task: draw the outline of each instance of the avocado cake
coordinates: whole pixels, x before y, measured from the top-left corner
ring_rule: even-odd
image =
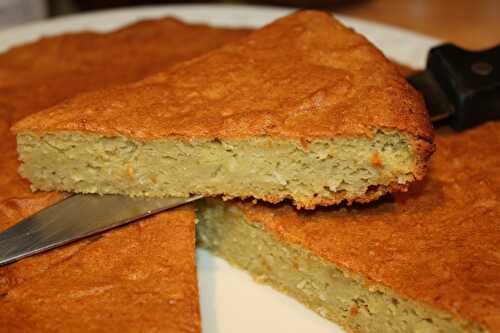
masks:
[[[339,234],[327,233],[324,237],[337,242],[329,247],[322,242],[315,249],[325,246],[325,252],[336,244],[346,250],[347,265],[341,265],[340,259],[329,261],[319,258],[321,253],[297,241],[309,239],[311,243],[319,239],[325,223],[306,217],[312,214],[291,214],[290,206],[281,205],[272,210],[263,205],[210,201],[199,208],[199,238],[205,246],[238,266],[250,271],[260,281],[269,283],[299,299],[319,313],[342,324],[351,332],[412,332],[418,333],[469,332],[500,333],[500,310],[498,236],[500,179],[495,158],[500,147],[500,125],[493,123],[458,136],[437,137],[438,150],[429,178],[406,194],[397,194],[393,200],[364,208],[319,209],[314,215],[325,216]],[[83,297],[74,301],[77,306],[92,304],[91,290],[104,292],[101,298],[114,292],[98,285],[111,270],[98,270],[90,279],[87,275],[94,267],[84,266],[85,258],[91,254],[92,262],[107,263],[109,252],[127,245],[130,251],[117,256],[113,274],[140,277],[152,274],[152,280],[161,280],[163,276],[145,262],[146,256],[166,259],[162,243],[169,241],[165,224],[181,216],[193,219],[186,211],[130,228],[125,232],[105,234],[104,238],[83,241],[0,268],[0,301],[12,290],[8,304],[31,305],[38,286],[51,287],[42,295],[50,299],[44,309],[24,307],[34,312],[48,313],[43,324],[70,323],[75,317],[52,316],[69,299],[59,304],[54,296],[62,291],[67,295],[78,295]],[[68,91],[92,90],[92,76],[102,85],[120,83],[119,78],[108,76],[96,66],[95,73],[89,73],[86,80],[74,79],[82,71],[68,72],[64,93],[51,87],[58,87],[51,76],[37,80],[28,79],[17,87],[0,90],[0,107],[8,111],[0,114],[1,151],[8,155],[0,163],[3,176],[0,194],[0,228],[5,228],[61,198],[57,192],[30,192],[27,183],[16,176],[13,139],[7,131],[10,122],[62,98],[72,96]],[[171,64],[167,44],[173,37],[198,36],[171,50],[188,58],[190,50],[202,51],[194,45],[205,37],[214,39],[213,30],[222,30],[216,35],[229,40],[237,34],[224,30],[190,26],[171,19],[140,23],[109,34],[75,34],[52,38],[21,47],[34,59],[52,53],[34,49],[41,46],[57,49],[71,44],[88,43],[93,39],[108,38],[109,56],[113,54],[113,45],[123,45],[120,54],[128,55],[141,50],[140,43],[159,48],[156,59],[166,67]],[[122,301],[128,303],[137,298],[137,292],[147,296],[149,289],[140,289],[141,280],[119,286],[125,280],[107,279],[117,286]],[[312,271],[312,277],[326,271],[325,279],[339,282],[326,288],[321,284],[315,285],[309,275],[301,281],[289,281],[279,272],[290,272],[290,279]],[[365,276],[369,267],[382,278],[367,283],[360,273],[345,274],[350,267],[364,267]],[[138,56],[123,64],[123,83],[128,69],[142,62],[141,69],[147,72],[149,59]],[[404,274],[399,285],[382,286],[382,282],[399,272]],[[103,318],[86,316],[96,309],[85,305],[79,319],[91,318],[90,324]],[[75,47],[70,60],[85,63],[86,56]],[[318,233],[314,233],[301,228],[303,219],[316,224]],[[114,325],[108,331],[136,331],[139,327]],[[5,318],[26,318],[28,311],[15,313],[4,311]],[[138,319],[137,324],[161,324],[163,315],[152,322],[144,323],[145,316]],[[26,95],[24,87],[30,80],[33,85],[31,94]],[[408,286],[414,285],[413,293],[404,293],[405,278]],[[147,240],[157,233],[159,237],[150,248]],[[38,322],[29,321],[32,325],[18,328],[32,331]],[[3,68],[0,54],[0,73],[7,73],[11,66]],[[145,247],[148,251],[135,256],[135,249]],[[134,272],[130,270],[131,262],[139,265]],[[192,331],[198,330],[194,318],[191,323]],[[382,295],[393,295],[394,299],[383,299]],[[66,284],[68,276],[75,286]],[[339,270],[331,270],[334,261]],[[186,298],[196,300],[194,293]],[[55,55],[52,64],[60,60]],[[296,236],[296,241],[284,235]],[[353,292],[358,295],[349,301]],[[14,51],[9,57],[17,58]],[[359,289],[345,288],[352,285]],[[289,216],[290,223],[283,222]],[[140,326],[141,330],[152,326]],[[255,249],[250,253],[240,252]]]
[[[397,68],[364,37],[345,27],[328,14],[314,11],[302,11],[278,20],[242,39],[131,85],[84,94],[20,121],[15,126],[22,175],[30,180],[34,189],[94,193],[112,193],[133,196],[187,196],[194,193],[208,196],[221,195],[225,198],[251,197],[275,203],[288,198],[299,208],[313,208],[318,205],[371,201],[388,192],[406,190],[410,183],[424,176],[428,159],[433,150],[431,125],[421,97],[399,73]]]

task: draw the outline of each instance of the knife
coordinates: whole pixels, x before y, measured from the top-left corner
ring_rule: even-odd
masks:
[[[22,221],[0,234],[0,266],[20,259],[133,221],[201,198],[201,196],[194,196],[187,198],[133,198],[116,195],[86,195],[81,194],[71,196]],[[489,120],[500,119],[500,46],[480,52],[469,52],[451,44],[445,44],[431,49],[427,61],[426,70],[408,78],[409,82],[423,94],[432,120],[441,122],[445,119],[455,130],[463,130]]]
[[[28,256],[42,252],[79,239],[96,234],[133,221],[201,198],[201,196],[193,196],[186,198],[136,198],[118,195],[75,194],[27,218],[0,234],[0,265],[7,264]]]
[[[425,71],[409,77],[408,81],[423,94],[432,122],[443,121],[459,132],[490,120],[500,119],[500,45],[486,50],[474,52],[462,49],[452,44],[445,44],[432,48],[429,52]]]

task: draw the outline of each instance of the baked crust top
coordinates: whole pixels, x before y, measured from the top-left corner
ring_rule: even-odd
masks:
[[[437,151],[433,156],[430,170],[424,181],[416,184],[406,193],[397,193],[384,201],[370,205],[316,209],[314,213],[296,210],[288,205],[271,205],[244,203],[235,203],[253,221],[257,221],[269,232],[286,243],[299,244],[313,253],[335,263],[341,268],[362,277],[366,283],[384,286],[409,299],[419,301],[452,313],[459,317],[475,321],[486,327],[492,332],[500,332],[500,172],[498,154],[500,147],[500,122],[492,122],[463,133],[441,133],[436,136]]]
[[[255,136],[271,136],[304,140],[337,136],[371,136],[379,129],[398,130],[429,141],[432,137],[432,130],[422,98],[406,81],[391,62],[365,38],[340,23],[329,14],[315,11],[301,11],[280,19],[240,40],[189,61],[176,65],[172,69],[131,85],[84,94],[25,119],[15,125],[13,129],[16,133],[25,131],[42,133],[60,131],[74,131],[100,133],[109,136],[123,136],[144,140],[149,140],[167,136],[221,138],[235,138]]]
[[[166,17],[161,19],[141,21],[108,33],[88,32],[68,33],[51,37],[45,37],[35,42],[17,46],[0,55],[0,107],[7,110],[4,117],[13,123],[26,116],[54,105],[77,94],[138,81],[148,76],[168,69],[174,64],[196,57],[230,42],[238,40],[249,33],[250,29],[225,29],[196,24],[187,24],[172,17]],[[15,110],[10,109],[15,106]]]
[[[53,260],[46,270],[37,274],[9,289],[0,298],[0,327],[7,332],[26,332],[34,330],[41,332],[84,331],[129,332],[150,331],[183,332],[200,332],[200,320],[195,262],[195,220],[193,207],[184,207],[159,214],[82,242],[59,249],[57,254],[46,257]],[[0,279],[6,275],[5,269],[15,271],[19,262],[0,270]],[[37,263],[37,258],[33,257],[25,261]]]
[[[14,123],[27,116],[56,104],[79,93],[136,81],[154,73],[164,70],[179,62],[198,56],[229,42],[238,40],[249,33],[249,29],[232,29],[214,28],[209,26],[186,24],[174,18],[167,17],[162,19],[141,21],[109,33],[83,32],[65,34],[41,39],[35,42],[18,46],[0,55],[0,150],[3,154],[0,160],[0,202],[13,198],[21,199],[31,195],[28,182],[17,173],[18,166],[15,136],[8,130]],[[13,205],[23,207],[30,201]]]

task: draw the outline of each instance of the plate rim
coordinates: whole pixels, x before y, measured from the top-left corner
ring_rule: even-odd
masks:
[[[16,46],[35,41],[41,38],[66,33],[82,31],[91,31],[104,32],[114,30],[142,19],[151,19],[166,16],[176,16],[189,23],[204,23],[218,26],[237,27],[245,26],[254,28],[260,25],[256,23],[252,24],[252,21],[260,20],[262,24],[296,10],[286,7],[239,4],[173,4],[169,5],[160,5],[127,7],[88,12],[68,15],[31,22],[0,30],[0,54]],[[362,33],[384,51],[387,51],[381,37],[374,36],[374,32],[394,39],[407,45],[411,45],[414,50],[406,55],[388,52],[388,56],[404,64],[419,68],[424,67],[427,53],[431,47],[443,42],[439,39],[406,29],[368,20],[337,14],[333,11],[329,12],[347,25]],[[234,22],[234,19],[226,19],[237,12],[241,18],[243,12],[248,13],[251,19],[241,24]],[[200,12],[206,12],[205,17],[200,16]],[[119,24],[113,23],[120,20]],[[225,19],[220,20],[224,15]]]

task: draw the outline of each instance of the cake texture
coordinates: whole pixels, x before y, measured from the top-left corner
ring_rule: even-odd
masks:
[[[251,197],[275,203],[290,198],[297,207],[311,208],[343,202],[369,202],[388,192],[407,190],[408,184],[425,175],[428,158],[433,150],[431,125],[421,97],[399,73],[396,67],[362,36],[343,26],[329,14],[305,10],[288,16],[252,33],[247,37],[136,83],[82,95],[18,122],[13,129],[16,134],[22,175],[31,181],[34,189],[94,193],[114,193],[135,196],[187,196],[193,193],[209,196],[221,195],[226,198]]]
[[[321,208],[311,212],[298,211],[286,204],[272,205],[236,201],[224,202],[212,199],[199,204],[197,236],[203,246],[233,264],[250,272],[257,281],[266,283],[294,297],[319,314],[338,323],[348,331],[359,333],[389,333],[404,332],[427,333],[500,332],[500,180],[497,152],[500,148],[500,122],[493,122],[461,134],[445,133],[436,135],[437,150],[434,155],[431,169],[425,180],[414,186],[406,193],[399,193],[374,204],[335,208]]]
[[[107,233],[101,237],[88,238],[0,268],[0,332],[87,332],[91,331],[124,332],[131,331],[198,332],[200,328],[197,286],[194,257],[194,218],[191,206],[159,214],[153,218]],[[82,32],[51,37],[14,48],[0,55],[0,150],[3,154],[0,164],[0,232],[64,197],[59,192],[31,192],[29,183],[17,174],[18,167],[15,137],[9,130],[12,123],[27,115],[53,105],[77,93],[137,80],[168,67],[176,62],[192,58],[230,41],[238,39],[247,34],[247,30],[214,28],[202,25],[188,25],[170,17],[156,20],[143,21],[109,33]]]

